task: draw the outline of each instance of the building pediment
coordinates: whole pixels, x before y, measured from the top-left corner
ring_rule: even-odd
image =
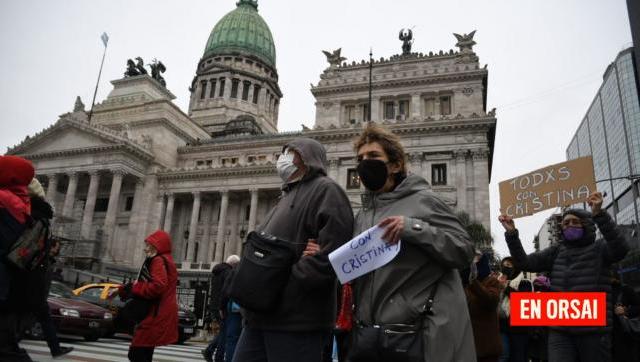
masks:
[[[15,147],[8,150],[7,154],[18,154],[33,157],[31,158],[54,157],[66,154],[91,153],[103,152],[107,150],[124,148],[144,159],[152,159],[153,155],[147,147],[128,138],[126,132],[119,132],[97,125],[93,125],[81,120],[77,120],[72,117],[66,117],[61,119],[53,125],[32,137],[27,136],[25,140]]]

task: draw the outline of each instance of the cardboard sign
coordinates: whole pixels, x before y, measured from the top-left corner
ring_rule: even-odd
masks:
[[[595,180],[592,157],[588,156],[546,167],[518,177],[508,180],[499,183],[500,200],[501,212],[514,218],[530,215],[546,209],[585,202],[590,194],[596,191]]]
[[[394,245],[389,245],[381,238],[385,230],[376,225],[355,237],[351,240],[329,254],[329,260],[340,282],[344,284],[360,276],[370,272],[385,265],[393,259],[399,253],[401,246],[401,241]]]

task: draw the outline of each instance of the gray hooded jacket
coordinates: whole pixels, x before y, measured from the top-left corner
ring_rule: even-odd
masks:
[[[289,281],[285,288],[277,310],[267,313],[247,313],[246,318],[249,326],[262,329],[286,331],[301,331],[328,330],[334,327],[336,316],[336,278],[328,259],[328,254],[350,239],[353,228],[353,212],[349,201],[343,189],[334,181],[325,175],[326,153],[324,148],[319,142],[309,139],[296,139],[285,146],[293,149],[299,153],[303,162],[308,169],[304,177],[299,181],[287,184],[283,188],[283,193],[277,205],[266,215],[265,220],[257,229],[294,243],[299,257],[298,262],[293,265]],[[308,239],[316,239],[321,249],[319,253],[313,256],[301,257]]]
[[[440,278],[433,306],[434,314],[425,318],[425,361],[476,361],[473,334],[465,296],[458,270],[469,266],[474,254],[474,248],[466,231],[448,206],[429,190],[429,185],[423,178],[416,175],[410,175],[391,192],[379,194],[366,193],[363,197],[363,207],[356,217],[355,235],[378,223],[387,216],[405,216],[405,226],[400,236],[402,244],[400,253],[388,264],[357,279],[354,284],[355,319],[367,325],[410,323],[415,321],[436,281]]]

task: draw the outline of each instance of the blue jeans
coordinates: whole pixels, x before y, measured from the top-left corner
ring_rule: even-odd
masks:
[[[236,312],[232,312],[227,315],[224,322],[225,328],[224,342],[225,362],[232,362],[236,347],[242,331],[242,315]]]
[[[321,362],[324,348],[329,341],[330,331],[274,331],[266,330],[245,326],[240,336],[233,358],[233,362],[288,362],[292,361],[292,355],[297,361],[312,362]]]

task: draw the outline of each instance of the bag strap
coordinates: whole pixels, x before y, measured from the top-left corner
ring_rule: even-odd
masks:
[[[420,314],[421,318],[422,317],[426,315],[434,315],[433,308],[434,301],[437,290],[441,280],[443,278],[444,274],[444,272],[442,276],[441,276],[437,279],[433,288],[426,300],[422,311]]]

